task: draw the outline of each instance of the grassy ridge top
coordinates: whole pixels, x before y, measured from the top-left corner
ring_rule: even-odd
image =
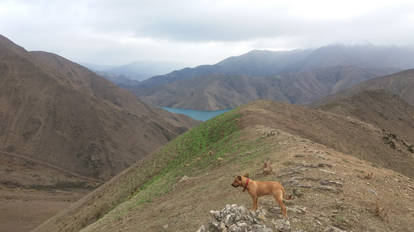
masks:
[[[68,209],[51,218],[36,229],[35,231],[77,231],[100,218],[109,211],[121,203],[131,198],[137,199],[136,204],[151,201],[152,198],[163,194],[169,191],[172,184],[176,182],[181,178],[183,174],[189,175],[203,167],[219,164],[218,157],[226,158],[226,154],[230,152],[234,148],[225,146],[238,136],[239,127],[237,122],[240,115],[237,109],[235,109],[199,125],[186,133],[178,137],[160,149],[126,170]],[[60,223],[62,219],[66,222]]]

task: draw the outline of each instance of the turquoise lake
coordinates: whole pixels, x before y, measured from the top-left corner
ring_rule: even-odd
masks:
[[[217,111],[202,111],[187,109],[173,108],[165,107],[161,107],[164,109],[173,113],[182,114],[186,115],[196,120],[205,121],[217,116],[230,110],[232,109],[219,110]]]

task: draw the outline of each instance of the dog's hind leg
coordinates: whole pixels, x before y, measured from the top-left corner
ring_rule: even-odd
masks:
[[[285,218],[287,219],[287,212],[286,207],[283,202],[283,191],[277,191],[277,192],[273,194],[273,195],[275,199],[278,203],[281,208],[281,210]]]

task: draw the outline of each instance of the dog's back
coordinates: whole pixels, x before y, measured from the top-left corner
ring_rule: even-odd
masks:
[[[255,181],[257,185],[257,192],[258,196],[269,195],[273,195],[280,191],[284,192],[282,185],[280,183],[273,181]]]

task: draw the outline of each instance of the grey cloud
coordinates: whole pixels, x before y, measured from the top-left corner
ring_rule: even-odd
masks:
[[[334,43],[368,42],[378,44],[413,45],[414,17],[414,4],[409,1],[396,1],[391,5],[386,1],[371,1],[372,7],[365,1],[349,1],[337,7],[330,1],[288,1],[280,1],[275,5],[274,1],[254,0],[202,0],[198,1],[182,0],[169,1],[143,0],[139,1],[127,0],[110,1],[106,0],[50,1],[42,0],[26,1],[18,0],[4,1],[0,0],[0,33],[31,50],[45,50],[57,53],[77,61],[82,61],[111,64],[127,63],[136,60],[178,60],[193,65],[200,63],[211,63],[227,56],[236,55],[251,49],[285,49],[314,47]],[[367,9],[360,14],[352,15],[361,9]],[[328,11],[333,5],[332,12]]]

